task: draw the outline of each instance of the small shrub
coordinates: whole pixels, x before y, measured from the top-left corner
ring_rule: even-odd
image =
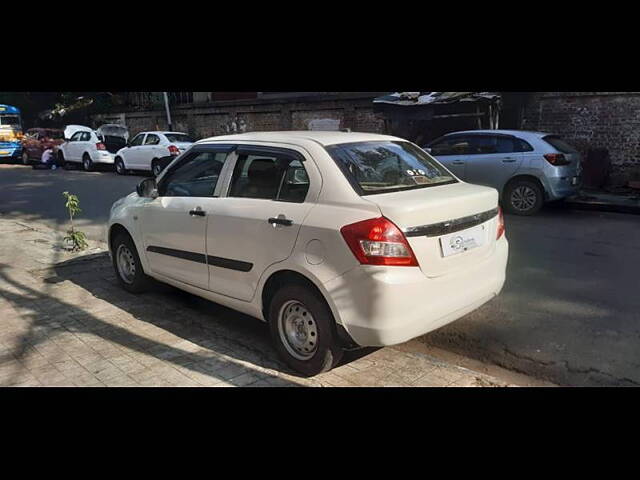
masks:
[[[68,235],[63,238],[64,241],[71,244],[71,251],[79,251],[88,247],[85,233],[80,231],[75,230],[73,222],[73,217],[82,211],[79,207],[79,200],[77,196],[69,193],[70,192],[63,192],[63,195],[66,199],[65,207],[69,211],[71,228],[67,232]]]

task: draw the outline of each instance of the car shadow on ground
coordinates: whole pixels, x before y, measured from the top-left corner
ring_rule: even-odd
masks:
[[[12,354],[19,359],[26,358],[33,347],[62,333],[90,334],[140,353],[207,377],[210,381],[202,384],[215,384],[218,379],[233,383],[233,378],[246,373],[255,373],[265,387],[267,383],[277,386],[300,386],[300,384],[264,370],[269,369],[293,375],[268,347],[268,332],[259,321],[167,286],[159,285],[150,293],[136,296],[122,290],[105,271],[109,263],[108,254],[95,254],[81,261],[62,262],[51,270],[31,272],[43,281],[43,289],[35,289],[13,278],[7,265],[0,265],[0,274],[1,296],[23,311],[21,317],[30,323]],[[128,327],[126,323],[118,320],[117,310],[108,314],[108,320],[98,318],[106,312],[94,313],[46,293],[63,281],[69,281],[85,289],[95,296],[135,316],[136,321],[148,323],[169,332],[174,340],[169,344]],[[252,342],[242,341],[248,337]],[[182,339],[176,343],[175,337]]]
[[[268,325],[260,320],[165,284],[154,281],[151,289],[146,293],[134,295],[123,290],[117,281],[107,251],[57,264],[45,278],[44,282],[55,283],[69,281],[83,288],[96,297],[134,316],[137,320],[151,324],[192,343],[201,348],[224,354],[246,365],[246,362],[293,376],[299,376],[280,360],[272,345]],[[346,352],[338,367],[373,353],[379,348],[363,348]],[[147,353],[157,351],[164,359],[184,352],[172,352],[169,346],[153,345],[144,349]],[[118,330],[113,337],[120,338],[127,332]],[[137,343],[126,340],[128,345]],[[215,368],[210,374],[215,376]]]

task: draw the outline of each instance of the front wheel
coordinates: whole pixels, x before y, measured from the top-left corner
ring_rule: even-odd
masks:
[[[518,215],[527,216],[533,215],[539,211],[542,207],[544,202],[544,193],[542,188],[534,181],[524,179],[522,180],[517,180],[509,184],[505,189],[504,201],[506,210],[510,213]]]
[[[276,292],[270,304],[268,311],[268,319],[272,338],[281,357],[291,368],[309,377],[328,371],[336,365],[343,355],[343,351],[338,342],[334,319],[326,302],[315,292],[310,289],[300,285],[286,285]]]
[[[118,156],[115,160],[115,170],[118,175],[126,175],[127,171],[124,164],[123,160],[119,157]]]
[[[132,293],[139,293],[145,291],[149,287],[150,279],[143,271],[142,265],[135,246],[130,236],[124,233],[120,233],[114,240],[112,247],[112,257],[114,270],[119,283],[126,290]]]

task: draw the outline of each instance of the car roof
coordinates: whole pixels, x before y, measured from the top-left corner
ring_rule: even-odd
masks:
[[[307,141],[312,141],[323,146],[345,143],[372,141],[390,141],[388,140],[405,141],[401,138],[385,135],[368,133],[352,132],[324,131],[275,131],[271,132],[254,132],[230,135],[216,136],[200,140],[198,143],[203,143],[225,141],[256,141],[269,142],[296,143]]]
[[[139,132],[139,134],[162,134],[164,135],[169,134],[173,134],[188,135],[188,134],[184,132],[166,131],[145,131],[143,132]]]
[[[543,137],[552,134],[543,132],[535,131],[518,130],[502,129],[490,130],[492,129],[487,129],[483,130],[471,130],[451,132],[443,136],[457,135],[462,134],[500,134],[517,136],[522,137]]]

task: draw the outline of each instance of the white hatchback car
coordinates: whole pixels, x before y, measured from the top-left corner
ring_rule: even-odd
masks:
[[[85,171],[89,171],[93,170],[96,164],[110,165],[114,165],[114,154],[109,152],[104,142],[100,139],[95,131],[88,127],[78,126],[73,125],[65,127],[65,137],[66,141],[58,147],[58,154],[60,163],[65,166],[75,163],[81,164]]]
[[[177,156],[181,154],[193,144],[192,138],[188,134],[177,132],[166,132],[154,131],[152,132],[142,132],[135,136],[128,145],[117,152],[115,158],[115,168],[117,173],[122,175],[126,174],[128,170],[133,170],[150,171],[157,175],[163,170],[158,160],[169,155]]]
[[[345,347],[394,345],[431,331],[462,317],[497,295],[504,285],[508,246],[496,189],[464,183],[419,147],[398,137],[359,133],[305,131],[257,133],[215,137],[199,141],[155,178],[147,178],[138,185],[137,192],[117,201],[111,209],[107,241],[118,281],[129,292],[143,291],[150,277],[268,322],[277,350],[292,368],[309,376],[330,369],[340,358]]]

